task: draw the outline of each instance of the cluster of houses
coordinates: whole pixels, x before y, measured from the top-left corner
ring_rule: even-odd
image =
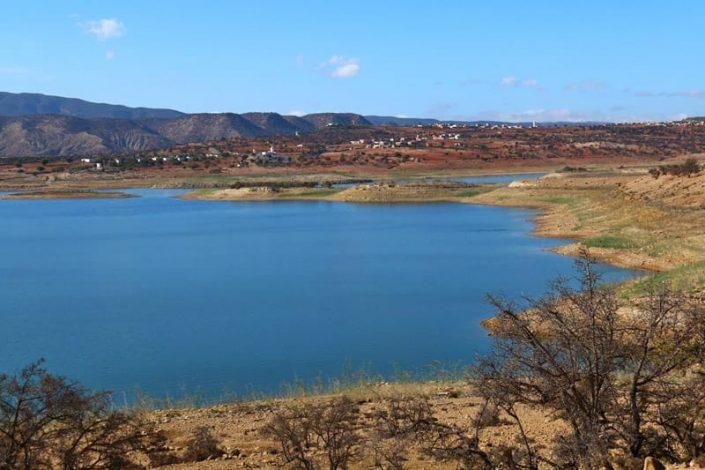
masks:
[[[393,148],[407,147],[414,148],[421,148],[426,146],[427,137],[416,135],[416,138],[397,137],[399,138],[392,137],[387,139],[373,140],[360,139],[350,141],[351,146],[363,146],[368,149]]]
[[[455,123],[451,124],[445,123],[437,123],[432,126],[435,127],[445,129],[468,128],[497,129],[521,129],[526,127],[533,128],[538,127],[535,121],[529,126],[526,126],[521,124],[503,123],[494,123],[486,122],[471,124],[463,124]],[[422,127],[421,125],[416,127]]]
[[[82,164],[90,165],[97,170],[103,170],[107,167],[119,167],[131,163],[137,163],[138,165],[153,164],[165,164],[170,163],[178,165],[192,161],[196,161],[204,159],[219,159],[227,156],[236,158],[240,157],[241,162],[237,163],[237,167],[247,166],[250,164],[255,164],[261,166],[284,165],[290,164],[292,160],[291,156],[283,154],[278,154],[272,146],[268,151],[263,151],[259,152],[252,148],[252,154],[243,154],[242,156],[236,152],[229,152],[225,155],[217,149],[210,147],[206,153],[200,154],[155,155],[128,157],[123,159],[107,157],[86,157],[79,159]]]
[[[460,140],[460,136],[462,136],[458,133],[445,133],[441,134],[435,134],[432,136],[432,140]]]
[[[274,165],[287,165],[291,163],[291,157],[288,155],[278,154],[274,149],[272,145],[268,151],[264,151],[257,153],[253,148],[252,155],[247,158],[247,161],[254,163],[261,166]]]

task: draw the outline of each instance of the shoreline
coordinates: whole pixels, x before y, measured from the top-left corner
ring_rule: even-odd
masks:
[[[114,191],[110,192],[100,192],[87,190],[85,191],[43,191],[21,192],[10,192],[6,194],[0,194],[0,200],[65,200],[88,199],[118,199],[133,198],[138,196],[127,193]]]

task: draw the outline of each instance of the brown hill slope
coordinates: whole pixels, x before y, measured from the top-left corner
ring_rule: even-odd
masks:
[[[280,115],[276,113],[248,113],[243,115],[231,113],[209,114],[205,113],[185,115],[169,119],[110,119],[106,118],[88,119],[57,115],[41,115],[0,117],[0,156],[61,156],[114,153],[146,150],[193,142],[202,142],[241,137],[254,137],[274,135],[291,135],[297,132],[310,132],[321,127],[326,127],[330,124],[359,126],[370,125],[363,117],[355,114],[325,114],[300,117]]]
[[[171,142],[151,129],[135,121],[114,119],[101,119],[89,120],[66,116],[22,116],[20,117],[0,117],[0,155],[9,156],[39,155],[46,156],[57,156],[78,155],[150,149],[169,145]]]

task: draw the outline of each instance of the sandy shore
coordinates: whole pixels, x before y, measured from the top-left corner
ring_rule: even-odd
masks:
[[[405,184],[385,183],[362,184],[347,188],[287,188],[279,189],[265,186],[231,189],[209,189],[199,190],[186,194],[183,198],[198,200],[223,201],[246,201],[261,200],[265,201],[286,200],[316,200],[339,201],[358,203],[413,203],[436,202],[461,202],[465,199],[493,190],[498,185],[484,184],[452,183],[409,183]]]

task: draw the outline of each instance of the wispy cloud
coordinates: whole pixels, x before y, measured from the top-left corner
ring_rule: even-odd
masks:
[[[639,91],[632,93],[637,97],[661,97],[672,98],[676,97],[689,98],[705,98],[705,90],[693,89],[695,90],[687,90],[666,92],[664,91],[659,92],[643,91]]]
[[[661,121],[671,121],[683,119],[686,115],[682,113],[648,113],[640,114],[628,112],[628,108],[621,106],[614,106],[604,110],[599,109],[579,110],[567,108],[538,108],[519,111],[503,111],[489,110],[470,115],[458,116],[457,120],[482,120],[516,122],[570,122],[574,123],[589,122],[638,122]]]
[[[510,87],[537,88],[540,88],[540,83],[535,79],[521,79],[515,76],[507,76],[501,78],[498,82],[499,86]]]
[[[121,37],[125,34],[126,30],[125,26],[119,20],[112,18],[105,18],[107,19],[102,19],[85,22],[80,24],[86,33],[92,36],[99,41],[104,41],[109,39]]]
[[[112,50],[108,50],[107,52],[106,50],[105,58],[108,60],[113,60],[115,57],[115,52]]]
[[[598,92],[604,90],[607,86],[603,83],[598,81],[592,80],[582,80],[584,81],[575,82],[567,84],[564,88],[565,91],[572,92]]]
[[[294,61],[295,65],[299,67],[304,67],[305,57],[303,53],[299,53],[294,57]]]
[[[350,78],[358,75],[360,71],[360,67],[359,60],[354,58],[349,58],[339,55],[334,55],[329,59],[321,63],[318,68],[320,70],[324,70],[330,76],[336,78]]]
[[[306,115],[307,113],[303,111],[299,110],[292,110],[287,113],[287,115],[296,116],[300,117]]]

